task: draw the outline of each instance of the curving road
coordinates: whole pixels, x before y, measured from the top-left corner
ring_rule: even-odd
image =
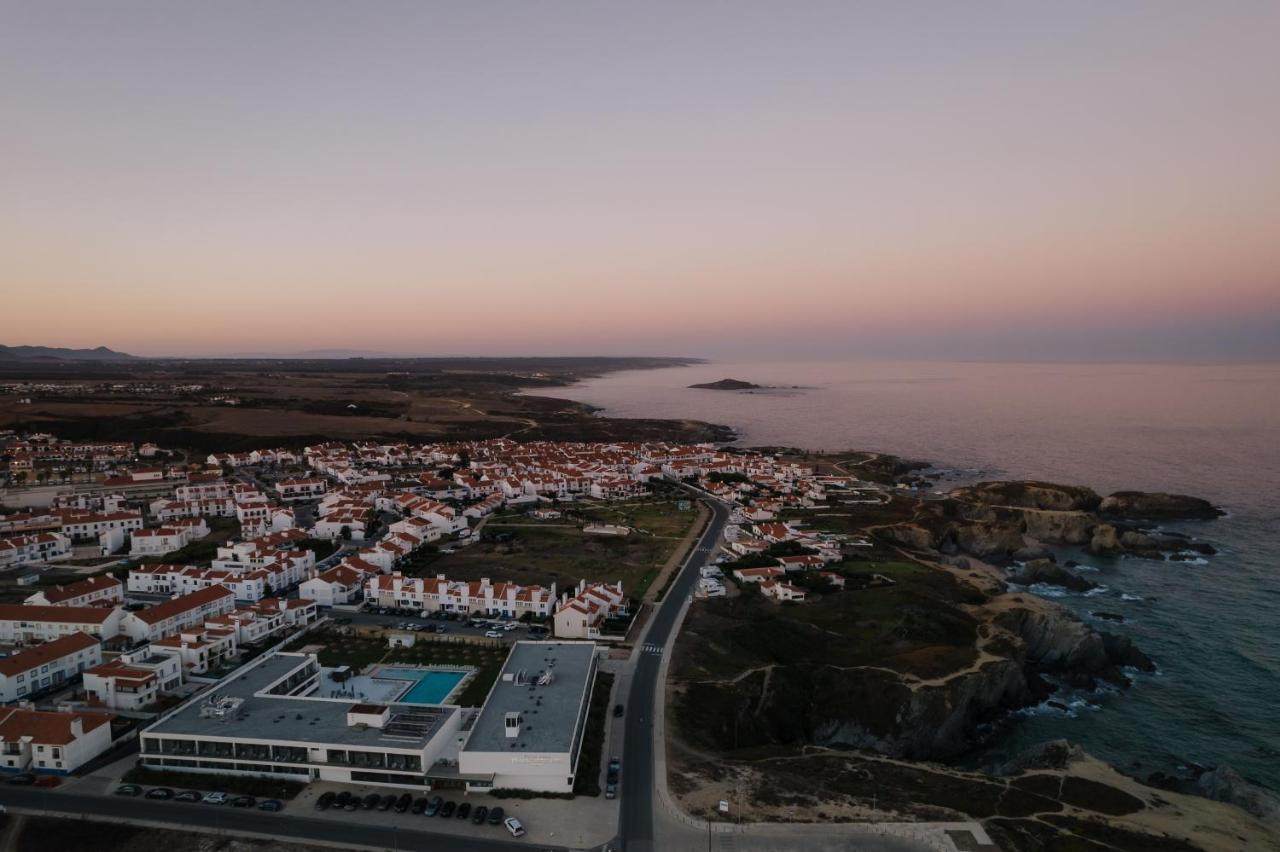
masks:
[[[730,510],[718,501],[706,500],[712,511],[712,518],[670,586],[664,600],[653,615],[633,672],[625,719],[619,836],[619,845],[630,852],[647,852],[654,849],[655,780],[653,723],[656,696],[660,695],[659,676],[662,655],[669,653],[675,638],[683,605],[696,586],[700,568],[709,560],[730,517]]]

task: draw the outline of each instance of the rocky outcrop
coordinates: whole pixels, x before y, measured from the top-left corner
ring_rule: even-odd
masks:
[[[1064,739],[1057,739],[1038,744],[1020,753],[997,769],[997,774],[1005,776],[1017,775],[1030,770],[1042,770],[1065,771],[1071,763],[1084,757],[1084,750]]]
[[[1015,660],[1000,660],[987,663],[978,670],[951,678],[944,685],[893,690],[895,700],[884,701],[879,689],[865,689],[864,679],[873,673],[862,671],[842,672],[831,670],[817,680],[823,698],[832,698],[812,706],[811,713],[818,717],[812,732],[813,742],[821,745],[866,748],[896,757],[939,759],[959,754],[974,746],[974,728],[1000,710],[1027,705],[1030,695],[1024,674]],[[833,698],[854,683],[861,684],[856,691],[865,700],[845,703]],[[832,681],[847,681],[843,686]]]
[[[1101,500],[1098,494],[1088,487],[1063,485],[1038,481],[990,481],[951,490],[950,495],[957,499],[982,504],[1057,511],[1091,511],[1097,508]]]
[[[1016,525],[997,523],[974,523],[955,527],[955,544],[960,551],[983,559],[1004,560],[1022,549],[1025,545],[1020,529]]]
[[[1096,584],[1088,580],[1071,570],[1046,559],[1037,559],[1026,564],[1009,578],[1011,582],[1027,586],[1042,583],[1065,588],[1079,592],[1084,592],[1096,588]]]
[[[1280,798],[1266,789],[1247,781],[1229,766],[1222,766],[1199,775],[1195,783],[1195,792],[1208,798],[1238,806],[1255,816],[1274,829],[1280,832]]]
[[[1034,673],[1053,674],[1078,687],[1091,688],[1096,686],[1095,678],[1126,687],[1130,681],[1119,669],[1130,666],[1150,671],[1155,665],[1125,637],[1096,632],[1065,609],[1042,602],[1039,606],[1011,608],[999,614],[995,620],[997,625],[1007,630],[1022,641],[1025,649],[1025,663]]]
[[[1111,494],[1101,501],[1097,508],[1100,515],[1106,518],[1120,520],[1210,520],[1226,514],[1206,500],[1186,495],[1152,492],[1122,491]]]
[[[1096,517],[1089,513],[1077,511],[1026,511],[1021,513],[1025,534],[1041,542],[1077,545],[1087,543],[1091,537],[1092,531],[1098,522]]]
[[[1123,548],[1118,530],[1113,526],[1106,523],[1095,528],[1089,543],[1089,552],[1095,555],[1111,555],[1121,552]]]

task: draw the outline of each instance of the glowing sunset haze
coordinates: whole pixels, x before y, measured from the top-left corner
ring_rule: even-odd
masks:
[[[198,355],[346,347],[407,354],[644,354],[789,356],[819,352],[931,356],[1272,358],[1280,347],[1280,3],[956,4],[874,3],[601,4],[217,3],[7,3],[0,42],[0,289],[5,297],[5,343],[111,347],[142,355]]]

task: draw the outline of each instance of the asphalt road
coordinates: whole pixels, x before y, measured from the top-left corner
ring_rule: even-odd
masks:
[[[467,852],[528,852],[530,845],[517,841],[478,836],[474,838],[424,830],[352,824],[221,806],[148,800],[144,798],[82,794],[66,791],[7,786],[0,788],[0,804],[26,811],[47,811],[77,817],[109,817],[121,820],[172,823],[178,831],[183,824],[199,830],[249,832],[302,842],[313,840],[350,845],[404,850],[445,849]],[[476,828],[477,832],[506,831],[485,826]],[[431,820],[423,817],[424,829],[430,826]],[[558,850],[563,847],[538,847]]]
[[[709,501],[713,514],[712,519],[654,615],[632,678],[626,711],[620,792],[620,847],[633,852],[646,852],[655,848],[653,832],[655,808],[654,729],[653,725],[655,697],[658,693],[658,677],[662,655],[670,653],[675,636],[677,618],[685,601],[695,588],[700,568],[708,562],[730,517],[730,511],[717,501]]]

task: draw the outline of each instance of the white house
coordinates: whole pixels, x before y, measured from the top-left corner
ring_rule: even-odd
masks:
[[[566,593],[557,605],[553,620],[555,636],[564,639],[594,639],[599,636],[605,619],[626,614],[626,601],[621,582],[612,584],[580,582],[572,596]]]
[[[0,568],[36,563],[57,561],[70,558],[72,554],[70,537],[62,534],[46,532],[0,539]]]
[[[0,642],[23,644],[53,640],[81,631],[105,641],[118,636],[124,611],[118,607],[95,606],[85,607],[55,606],[38,606],[19,604],[0,604]]]
[[[95,666],[83,673],[83,685],[89,704],[119,710],[139,712],[147,709],[162,695],[178,688],[183,681],[181,658],[175,653],[158,653],[149,646],[141,650]]]
[[[0,768],[12,772],[66,775],[109,749],[112,743],[111,721],[114,717],[109,714],[85,712],[50,712],[19,708],[0,708]]]
[[[87,669],[101,662],[101,644],[98,639],[84,632],[75,632],[47,642],[20,650],[0,660],[0,702],[6,703],[30,697],[46,689],[59,687]]]
[[[216,585],[187,594],[175,597],[139,611],[127,613],[121,621],[120,630],[136,642],[155,641],[192,627],[200,626],[210,617],[233,611],[236,601],[232,591],[223,586]]]
[[[118,578],[103,574],[65,585],[59,585],[36,592],[25,599],[24,604],[31,605],[81,607],[123,603],[123,591],[124,585]]]

